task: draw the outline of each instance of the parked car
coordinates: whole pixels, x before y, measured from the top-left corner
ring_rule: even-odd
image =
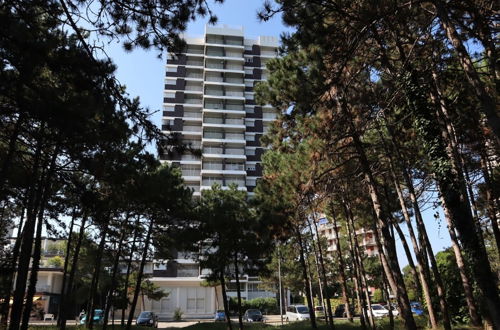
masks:
[[[226,316],[224,310],[217,310],[215,314],[214,321],[222,321],[222,322],[226,321]]]
[[[418,316],[423,315],[424,313],[424,311],[420,303],[418,302],[410,302],[411,311]]]
[[[136,325],[141,326],[147,326],[157,328],[158,326],[158,317],[154,312],[150,311],[144,311],[139,314],[139,315],[136,320]]]
[[[97,324],[102,325],[104,322],[104,311],[100,309],[95,309],[94,312],[93,320],[93,324]],[[88,314],[84,314],[80,319],[80,324],[82,325],[86,323],[87,315]]]
[[[334,314],[335,317],[347,317],[347,312],[345,308],[345,304],[339,304],[336,308]],[[353,306],[350,306],[351,316],[354,316],[354,310]]]
[[[243,318],[244,321],[249,322],[262,322],[263,320],[263,316],[260,310],[256,309],[249,309],[245,311]]]
[[[287,307],[286,318],[287,321],[297,321],[308,320],[310,319],[309,310],[307,306],[303,305],[291,305]]]
[[[389,309],[384,306],[380,304],[371,304],[371,309],[374,317],[378,318],[388,316],[389,314]],[[395,308],[391,306],[393,316],[397,316],[399,313]]]
[[[316,306],[314,307],[315,317],[318,319],[324,319],[325,317],[325,311],[323,307],[324,306]]]

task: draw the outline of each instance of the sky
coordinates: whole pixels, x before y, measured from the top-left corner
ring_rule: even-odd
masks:
[[[131,97],[139,96],[143,106],[148,107],[153,114],[151,118],[157,125],[161,125],[161,114],[165,68],[165,58],[159,59],[157,51],[151,51],[135,50],[130,53],[125,52],[119,44],[110,44],[106,50],[117,66],[117,78],[126,88]],[[243,26],[245,30],[245,37],[252,39],[261,35],[278,37],[283,32],[291,32],[290,28],[284,26],[279,15],[266,22],[259,22],[256,12],[262,7],[263,0],[225,0],[224,4],[215,4],[209,0],[210,7],[218,18],[218,24],[225,24],[231,26]],[[435,210],[430,206],[423,214],[429,236],[435,253],[451,245],[447,229],[442,212],[438,210],[440,214],[439,221],[435,220],[434,216]],[[208,18],[201,18],[189,24],[186,35],[194,37],[203,35]],[[404,253],[400,240],[396,239],[400,267],[407,265],[407,259]],[[412,250],[411,243],[404,225],[402,226]]]

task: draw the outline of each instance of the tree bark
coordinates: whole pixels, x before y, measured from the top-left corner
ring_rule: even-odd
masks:
[[[76,206],[73,210],[73,214],[71,220],[70,225],[66,247],[64,263],[62,283],[60,297],[60,302],[58,307],[57,320],[57,325],[60,326],[62,318],[62,312],[65,301],[66,292],[68,291],[66,287],[67,283],[68,268],[72,241],[73,237],[72,236],[74,224],[76,216]]]
[[[68,281],[67,286],[67,290],[65,300],[72,302],[73,285],[76,272],[78,265],[79,255],[85,232],[85,225],[87,220],[87,216],[84,210],[82,215],[82,219],[81,223],[77,242],[74,250],[72,262]],[[68,310],[67,307],[68,303],[62,306],[61,312],[59,316],[60,320],[59,326],[60,330],[64,330],[66,327],[67,314]]]
[[[135,251],[137,237],[140,231],[136,228],[135,230],[129,257],[127,263],[127,268],[125,277],[124,288],[123,297],[125,305],[122,309],[121,318],[121,326],[125,325],[125,312],[128,307],[129,303],[128,296],[129,280],[132,262],[133,260],[133,255]]]
[[[228,302],[228,300],[225,283],[224,271],[225,267],[222,267],[220,271],[220,276],[221,288],[222,292],[223,304],[225,315],[227,327],[227,330],[232,330],[232,324],[230,318]]]
[[[311,326],[313,329],[317,329],[316,319],[315,316],[313,306],[312,298],[310,294],[310,287],[308,275],[307,268],[305,260],[305,254],[303,242],[302,238],[302,234],[300,232],[300,228],[296,227],[296,233],[299,245],[299,259],[302,269],[302,274],[305,286],[306,296],[309,311]]]
[[[147,233],[144,244],[144,249],[142,255],[141,263],[138,271],[137,280],[135,286],[134,295],[129,313],[129,315],[126,327],[127,330],[131,330],[132,323],[134,316],[139,294],[141,290],[141,288],[143,273],[147,258],[149,249],[151,236],[153,231],[154,221],[150,220]]]
[[[344,304],[346,312],[347,319],[351,322],[353,322],[353,317],[350,310],[350,303],[348,297],[348,290],[347,281],[345,273],[345,264],[342,252],[337,222],[336,220],[336,216],[334,212],[333,207],[330,207],[330,214],[332,218],[335,235],[336,250],[337,254],[339,269],[339,273],[341,281],[341,287],[342,293],[344,300]]]
[[[235,273],[236,285],[237,291],[238,309],[238,313],[239,329],[242,330],[243,328],[242,312],[241,303],[241,292],[239,276],[238,261],[238,257],[237,252],[235,252],[233,258],[234,258],[233,263],[234,261]]]

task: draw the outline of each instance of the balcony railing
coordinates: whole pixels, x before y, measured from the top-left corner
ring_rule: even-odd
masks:
[[[202,117],[202,113],[198,112],[184,112],[184,117],[193,118],[200,118]]]
[[[198,277],[199,275],[199,270],[198,268],[194,269],[190,269],[190,268],[187,269],[179,268],[177,272],[177,276],[180,277]]]
[[[226,55],[224,56],[229,57],[242,57],[242,54],[237,52],[226,52]]]
[[[242,97],[244,96],[244,93],[243,92],[235,91],[226,91],[225,95],[227,96]]]
[[[205,123],[214,124],[221,124],[223,123],[223,119],[222,118],[206,117],[205,117],[203,122]]]
[[[203,148],[203,153],[210,154],[221,154],[223,150],[222,148],[214,147],[207,147]]]
[[[223,183],[223,181],[219,179],[203,179],[202,181],[202,185],[205,186],[212,186],[213,184],[217,184],[222,185]]]
[[[208,62],[206,64],[206,68],[215,69],[223,69],[223,64],[218,63],[214,63]]]
[[[223,170],[239,171],[243,171],[244,169],[244,164],[226,164],[225,169]]]
[[[183,176],[200,176],[200,170],[181,170]]]
[[[243,71],[243,66],[239,65],[234,65],[228,64],[225,69],[230,70],[236,70]]]
[[[208,50],[206,54],[208,56],[216,56],[220,57],[224,56],[223,52],[221,51],[214,51]]]
[[[189,73],[185,76],[188,78],[202,79],[203,78],[203,74],[201,73]]]
[[[185,88],[185,90],[192,91],[203,91],[203,90],[202,86],[196,86],[190,85],[186,85]]]
[[[187,189],[188,188],[194,191],[195,192],[199,192],[200,190],[200,186],[196,185],[187,185]]]
[[[202,99],[194,98],[185,98],[184,101],[184,103],[189,104],[202,104]]]
[[[245,183],[247,183],[243,180],[226,180],[226,184],[227,186],[231,184],[236,184],[241,187],[245,187],[246,186]]]
[[[196,61],[188,60],[186,63],[186,65],[191,66],[203,66],[203,61]]]
[[[184,126],[183,129],[183,131],[194,132],[200,132],[202,131],[202,127],[200,126]]]
[[[228,133],[227,135],[226,133],[225,139],[240,140],[244,140],[245,138],[244,139],[244,134],[238,134],[232,133]]]
[[[210,163],[204,162],[203,165],[203,169],[210,170],[222,170],[223,168],[223,164],[221,163]]]
[[[224,94],[222,90],[218,90],[208,89],[205,92],[205,94],[209,95],[222,96]]]
[[[195,49],[197,48],[190,48],[188,47],[185,52],[188,54],[203,54],[204,52],[203,48]]]
[[[242,84],[244,83],[243,79],[237,78],[226,78],[226,81],[227,83]]]
[[[263,118],[266,119],[274,119],[278,116],[277,115],[276,113],[265,113],[264,111],[263,116]]]
[[[207,109],[213,109],[215,110],[224,109],[224,105],[221,103],[210,103],[206,102],[204,107]],[[244,110],[244,106],[242,105],[230,104],[226,104],[226,105],[225,109],[230,110],[235,110],[237,111]]]
[[[277,56],[277,52],[271,51],[261,51],[261,54],[259,55],[264,56]]]
[[[215,82],[223,82],[223,77],[217,76],[207,76],[206,79],[206,81]]]

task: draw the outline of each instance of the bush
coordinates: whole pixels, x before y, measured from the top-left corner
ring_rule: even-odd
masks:
[[[183,313],[181,309],[180,308],[176,308],[174,311],[174,315],[173,317],[174,321],[181,321],[182,319]]]
[[[279,310],[278,303],[276,298],[256,298],[249,300],[242,300],[242,312],[248,309],[259,309],[262,313],[267,314],[278,314]],[[231,297],[229,303],[229,307],[230,313],[238,314],[238,309],[237,298]]]
[[[58,256],[53,256],[55,257],[50,258],[46,261],[47,265],[47,266],[57,268],[62,268],[64,263],[64,259],[62,257]]]

